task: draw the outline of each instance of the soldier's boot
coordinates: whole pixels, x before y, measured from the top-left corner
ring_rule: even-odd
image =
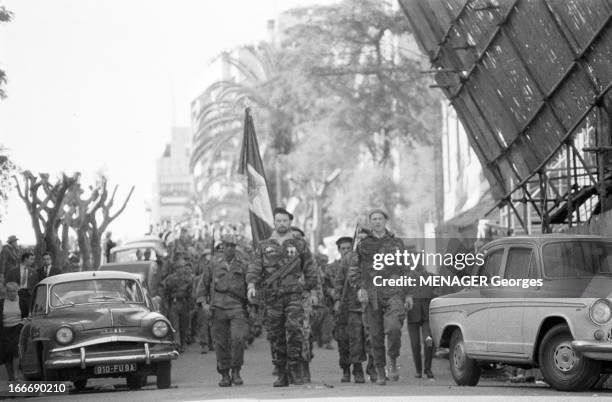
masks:
[[[353,370],[354,382],[357,383],[365,383],[365,379],[363,369],[361,363],[355,363],[357,364],[353,364]]]
[[[231,372],[231,380],[233,384],[239,386],[239,385],[243,385],[243,381],[240,375],[240,368],[233,368]]]
[[[433,373],[432,373],[431,369],[433,354],[433,343],[430,345],[427,344],[427,339],[424,353],[424,357],[425,363],[424,361],[425,368],[424,372],[428,379],[433,379],[434,377]],[[432,339],[430,338],[428,337],[428,339]]]
[[[222,377],[219,383],[219,386],[222,387],[229,387],[232,385],[232,381],[229,374],[229,370],[225,370],[221,372]]]
[[[396,358],[391,358],[390,360],[389,373],[389,379],[392,381],[398,381],[399,379],[399,373],[398,371]]]
[[[376,384],[381,385],[386,385],[386,377],[385,368],[383,367],[376,367]]]
[[[341,380],[341,382],[350,382],[350,366],[344,366],[346,367],[342,367],[343,373]]]
[[[297,385],[303,385],[304,383],[302,372],[303,364],[297,363],[292,363],[289,368],[290,370],[291,376],[293,380],[292,384]]]
[[[277,367],[277,378],[275,382],[274,380],[273,387],[285,387],[289,386],[289,381],[287,375],[287,374],[284,368]]]

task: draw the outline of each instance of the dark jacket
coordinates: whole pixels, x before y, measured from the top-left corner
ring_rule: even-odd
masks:
[[[49,273],[48,277],[60,274],[62,274],[62,271],[58,268],[52,265]],[[40,267],[37,271],[38,277],[38,283],[47,277],[44,274],[44,267]]]
[[[14,282],[21,286],[21,266],[9,270],[5,277],[5,283]],[[39,275],[35,269],[31,268],[27,268],[28,278],[28,289],[31,289],[37,284]]]
[[[8,244],[5,244],[0,251],[0,273],[4,274],[6,275],[11,268],[19,267],[19,261],[20,253],[19,249]]]

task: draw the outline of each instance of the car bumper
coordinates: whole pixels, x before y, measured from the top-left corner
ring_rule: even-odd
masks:
[[[103,352],[87,352],[85,347],[78,348],[78,355],[62,356],[52,352],[46,360],[44,365],[48,369],[57,369],[77,367],[85,370],[88,366],[125,363],[141,363],[148,364],[163,361],[175,360],[179,354],[172,344],[154,344],[144,343],[143,348],[136,348],[132,350],[113,351]]]
[[[571,345],[574,350],[583,353],[608,353],[612,354],[612,343],[604,342],[600,342],[584,341],[576,340],[571,342]]]

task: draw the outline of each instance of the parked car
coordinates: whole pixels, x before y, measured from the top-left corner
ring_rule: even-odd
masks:
[[[612,239],[595,236],[546,235],[538,237],[510,237],[496,240],[483,247],[485,262],[478,274],[489,277],[488,286],[467,288],[432,300],[430,308],[430,322],[434,341],[438,347],[448,347],[451,373],[457,384],[475,386],[479,380],[481,363],[499,362],[526,368],[539,367],[546,382],[558,390],[578,390],[592,387],[612,366]],[[514,286],[491,286],[491,278],[496,285],[500,279],[519,280],[533,280],[530,287]]]
[[[77,389],[85,388],[88,378],[101,377],[125,377],[130,388],[137,389],[145,385],[147,375],[156,376],[157,388],[168,388],[171,383],[171,361],[179,356],[175,346],[175,332],[166,318],[152,309],[152,305],[138,276],[124,272],[110,271],[90,271],[56,275],[42,280],[34,289],[29,317],[21,332],[19,344],[21,367],[26,380],[71,380]]]

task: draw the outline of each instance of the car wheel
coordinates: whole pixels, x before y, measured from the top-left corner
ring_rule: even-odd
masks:
[[[126,378],[126,380],[128,388],[133,389],[141,389],[146,383],[146,375],[139,374],[135,373],[136,374],[128,374]]]
[[[82,391],[86,388],[88,379],[86,378],[82,379],[81,379],[74,381],[73,382],[74,388],[78,391]]]
[[[165,361],[163,362],[158,362],[156,372],[156,380],[157,388],[162,389],[166,389],[170,387],[171,383],[171,361]]]
[[[601,363],[590,359],[573,350],[571,343],[573,339],[571,332],[568,326],[564,324],[559,324],[547,332],[542,341],[539,351],[539,363],[542,374],[547,383],[557,390],[568,391],[586,389],[590,388],[598,380],[601,369]]]
[[[468,357],[466,351],[461,331],[457,328],[451,336],[449,354],[450,367],[451,373],[456,383],[461,386],[475,386],[478,382],[480,378],[481,370],[476,361]]]
[[[43,375],[42,376],[43,381],[59,381],[59,374],[57,370],[53,370],[45,368],[44,363],[41,363]]]

